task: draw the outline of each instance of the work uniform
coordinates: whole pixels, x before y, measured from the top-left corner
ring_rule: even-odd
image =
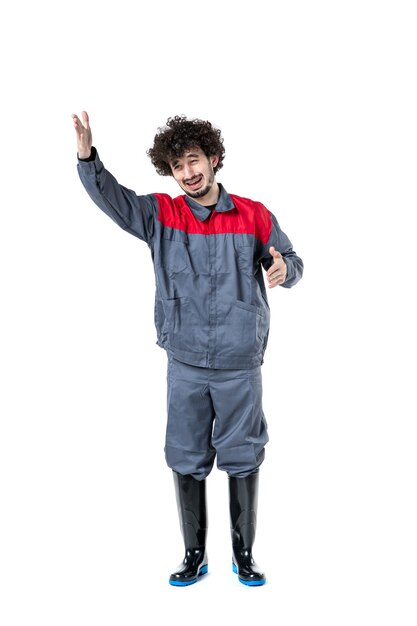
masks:
[[[151,251],[156,277],[155,320],[157,343],[168,352],[168,415],[165,452],[168,466],[180,474],[190,474],[199,480],[204,479],[211,470],[216,454],[218,467],[234,476],[243,477],[254,471],[264,459],[264,446],[268,440],[266,423],[262,408],[261,367],[268,339],[270,315],[262,269],[266,270],[274,263],[268,249],[272,246],[280,252],[287,266],[287,277],[283,287],[293,287],[302,276],[303,264],[273,214],[260,203],[228,193],[221,184],[217,205],[213,211],[184,195],[173,198],[165,194],[138,195],[120,184],[104,167],[94,147],[89,160],[79,160],[78,169],[82,183],[93,201],[122,228],[147,243]]]

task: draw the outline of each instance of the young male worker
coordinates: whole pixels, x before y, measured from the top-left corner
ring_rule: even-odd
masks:
[[[257,586],[266,583],[265,575],[251,554],[255,537],[259,471],[268,437],[266,421],[263,413],[261,369],[268,338],[270,314],[264,280],[264,271],[269,287],[292,287],[302,278],[303,264],[272,213],[259,202],[228,193],[216,179],[225,155],[221,132],[206,121],[178,116],[168,119],[165,127],[159,129],[147,154],[160,175],[173,177],[184,193],[174,198],[162,193],[140,195],[121,185],[104,166],[93,146],[88,114],[84,111],[81,118],[72,115],[77,138],[79,175],[87,192],[95,203],[123,229],[147,243],[151,251],[156,277],[155,320],[158,345],[166,350],[168,358],[168,409],[165,449],[166,462],[173,472],[180,521],[185,547],[185,558],[169,580],[172,585],[183,586],[191,584],[208,571],[206,547],[207,524],[205,482],[217,456],[217,467],[228,474],[229,488],[233,570],[243,584]]]

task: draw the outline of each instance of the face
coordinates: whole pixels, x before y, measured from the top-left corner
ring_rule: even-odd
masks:
[[[218,164],[218,156],[213,156],[208,158],[205,154],[198,146],[189,150],[181,157],[173,159],[170,163],[172,173],[175,179],[183,190],[189,197],[197,199],[206,197],[213,188],[215,181],[214,167]]]

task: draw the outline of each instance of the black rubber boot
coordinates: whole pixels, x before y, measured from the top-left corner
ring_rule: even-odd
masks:
[[[238,576],[240,583],[251,586],[259,586],[265,584],[266,580],[265,575],[255,562],[252,556],[252,548],[255,539],[259,475],[257,471],[243,478],[229,476],[230,513],[233,554],[233,570]]]
[[[196,582],[199,576],[207,573],[208,567],[206,548],[207,525],[206,502],[206,485],[205,480],[198,481],[190,475],[181,475],[174,471],[173,473],[180,524],[185,546],[185,556],[183,561],[175,572],[170,576],[169,583],[175,586],[187,586]]]

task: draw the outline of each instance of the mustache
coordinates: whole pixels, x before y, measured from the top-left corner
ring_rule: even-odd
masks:
[[[191,183],[196,181],[200,179],[202,175],[201,174],[199,175],[193,176],[192,178],[188,179],[184,179],[184,183]]]

